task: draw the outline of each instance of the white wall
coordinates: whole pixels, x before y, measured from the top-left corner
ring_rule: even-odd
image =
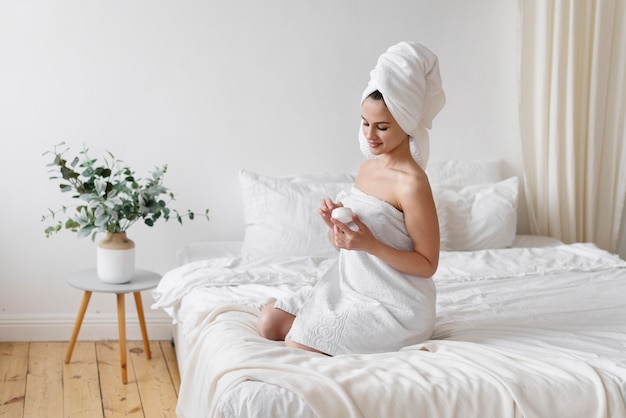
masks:
[[[0,138],[2,142],[0,242],[0,340],[68,340],[82,294],[64,283],[64,276],[76,269],[94,266],[95,244],[65,231],[46,240],[41,215],[64,200],[48,178],[43,152],[64,140],[78,151],[85,143],[95,154],[109,150],[135,167],[139,174],[167,162],[166,184],[177,194],[179,209],[211,209],[211,222],[197,221],[180,226],[173,222],[150,229],[140,224],[128,232],[137,244],[138,266],[163,273],[176,265],[175,252],[189,241],[240,239],[243,233],[242,213],[237,174],[240,167],[275,175],[317,171],[355,171],[362,160],[357,144],[360,96],[379,53],[400,40],[417,40],[438,53],[448,104],[435,121],[431,136],[432,158],[482,159],[504,158],[509,175],[521,173],[516,84],[517,0],[391,0],[383,3],[371,0],[164,1],[6,0],[0,3]],[[117,338],[115,301],[112,295],[94,294],[81,333],[81,338]],[[168,320],[162,312],[150,311],[151,295],[143,293],[151,338],[168,338]],[[130,326],[129,337],[138,338],[137,328]],[[129,297],[126,310],[135,312]]]

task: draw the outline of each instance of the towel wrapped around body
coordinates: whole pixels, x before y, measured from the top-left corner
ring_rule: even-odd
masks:
[[[405,346],[418,343],[430,338],[434,326],[436,294],[433,280],[405,274],[393,268],[378,258],[362,251],[340,249],[337,268],[330,268],[327,273],[312,290],[290,299],[279,299],[274,306],[297,316],[287,337],[296,342],[316,349],[330,355],[395,351]],[[370,229],[377,239],[400,250],[413,251],[413,245],[405,226],[403,213],[388,203],[366,194],[353,187],[350,193],[341,193],[337,199],[352,210]]]

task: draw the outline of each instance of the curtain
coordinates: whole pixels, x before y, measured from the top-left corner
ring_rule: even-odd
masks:
[[[565,242],[593,242],[602,248],[615,253],[618,243],[626,196],[626,140],[625,131],[626,107],[626,9],[624,0],[520,0],[520,116],[525,188],[531,233],[555,237]]]

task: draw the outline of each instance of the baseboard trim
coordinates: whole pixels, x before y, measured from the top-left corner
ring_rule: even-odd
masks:
[[[34,316],[0,315],[0,341],[5,342],[30,341],[70,341],[76,318],[75,316],[57,315]],[[84,319],[77,340],[90,341],[119,340],[117,315],[99,315],[95,317],[90,317],[86,315]],[[172,339],[171,320],[167,317],[152,317],[146,316],[146,326],[149,340],[168,340]],[[130,315],[126,319],[126,340],[142,340],[138,318]]]

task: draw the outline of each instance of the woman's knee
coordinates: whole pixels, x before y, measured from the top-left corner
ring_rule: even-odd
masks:
[[[258,333],[265,338],[277,341],[282,341],[288,332],[295,317],[288,313],[274,307],[274,303],[271,303],[262,308],[262,309],[257,320],[256,328]]]
[[[263,307],[257,319],[256,327],[257,331],[263,338],[273,339],[269,336],[272,332],[272,321],[271,316],[270,309],[274,309],[272,304]]]

